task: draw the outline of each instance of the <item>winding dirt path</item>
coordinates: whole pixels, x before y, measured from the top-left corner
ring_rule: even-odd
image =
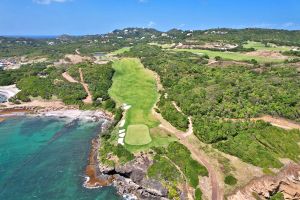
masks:
[[[188,118],[189,123],[188,130],[183,134],[185,138],[186,137],[187,137],[193,134],[193,125],[192,118],[190,115]],[[182,111],[180,107],[179,107],[175,101],[172,101],[172,103],[176,110],[184,115],[185,115]]]
[[[80,79],[80,83],[81,83],[85,90],[88,95],[83,101],[85,104],[92,104],[93,102],[93,100],[91,92],[90,92],[88,84],[87,85],[84,81],[84,77],[82,71],[82,70],[83,69],[79,68]],[[76,80],[70,75],[66,72],[65,71],[62,75],[65,79],[71,83],[78,83],[78,81]]]
[[[187,178],[186,177],[178,165],[177,165],[170,159],[166,156],[162,156],[166,159],[170,162],[171,162],[180,173],[185,182],[184,186],[183,184],[184,191],[186,194],[187,199],[191,200],[195,199],[193,198],[194,194],[194,191],[191,189],[190,188],[188,184]]]
[[[78,81],[76,80],[66,72],[65,71],[62,75],[68,82],[73,83],[78,83]]]
[[[211,163],[207,161],[207,156],[205,156],[201,150],[194,144],[198,139],[193,134],[193,128],[192,119],[193,118],[189,117],[189,129],[187,132],[183,132],[177,129],[161,116],[161,114],[156,112],[155,110],[156,106],[154,106],[152,110],[152,115],[161,123],[159,127],[171,133],[178,138],[179,142],[188,148],[191,153],[193,159],[194,159],[204,166],[205,166],[209,173],[210,184],[212,188],[211,197],[208,199],[215,200],[223,200],[223,189],[218,185],[224,180],[219,180],[216,171]],[[163,91],[164,89],[161,83],[160,78],[158,74],[152,71],[150,71],[154,74],[157,84],[157,90],[159,91]],[[175,102],[175,108],[182,112],[180,108],[177,106]],[[192,136],[192,141],[191,139]]]
[[[255,118],[251,118],[247,120],[254,121],[256,121],[261,120],[269,123],[274,126],[284,129],[288,130],[295,129],[299,129],[300,131],[300,124],[296,122],[283,118],[270,116],[271,115],[264,115],[261,117]],[[245,121],[248,119],[230,119],[226,118],[225,120],[238,121]]]
[[[83,75],[82,70],[83,69],[79,68],[80,77],[81,81],[81,83],[83,86],[85,90],[88,95],[83,101],[85,104],[92,104],[93,102],[93,100],[91,92],[90,92],[88,84],[85,83]]]
[[[180,143],[187,147],[191,153],[193,158],[207,168],[208,171],[212,189],[211,199],[214,200],[223,200],[223,191],[220,187],[218,183],[222,181],[218,179],[217,173],[215,170],[213,165],[208,162],[206,156],[201,152],[197,146],[190,142],[189,137],[186,137],[184,132],[178,130],[174,127],[167,121],[158,113],[153,109],[152,114],[159,120],[161,124],[160,123],[159,127],[166,130],[174,135],[178,138]],[[195,136],[192,140],[198,140]]]

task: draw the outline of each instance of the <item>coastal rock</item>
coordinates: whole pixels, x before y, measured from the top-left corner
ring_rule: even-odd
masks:
[[[148,179],[146,176],[148,168],[154,163],[149,159],[148,155],[144,154],[140,154],[133,160],[124,165],[118,165],[114,167],[109,167],[99,164],[99,168],[101,173],[112,176],[114,179],[113,184],[116,188],[119,194],[124,196],[129,195],[132,199],[133,195],[136,199],[157,200],[166,200],[168,195],[168,191],[160,182],[156,180]]]
[[[255,200],[257,199],[253,194],[257,195],[260,199],[269,199],[273,195],[280,192],[284,195],[284,199],[291,200],[300,200],[300,165],[290,164],[275,176],[266,176],[258,178],[253,180],[247,185],[243,188],[237,191],[226,199],[231,200]]]

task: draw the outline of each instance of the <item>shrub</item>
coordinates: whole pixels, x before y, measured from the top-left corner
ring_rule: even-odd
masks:
[[[224,182],[228,185],[235,185],[237,183],[237,179],[232,175],[228,175],[227,177],[226,175]]]

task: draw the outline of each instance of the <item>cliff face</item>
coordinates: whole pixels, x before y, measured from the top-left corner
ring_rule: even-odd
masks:
[[[300,200],[300,165],[290,164],[275,176],[264,176],[253,180],[247,185],[243,188],[238,190],[232,195],[227,198],[229,200],[256,200],[255,196],[264,199],[269,199],[273,195],[279,192],[283,193],[284,199],[291,200]]]
[[[113,167],[109,167],[105,166],[100,163],[99,165],[99,169],[102,175],[113,178],[112,185],[116,187],[118,193],[124,197],[129,196],[134,197],[138,199],[161,200],[168,200],[168,191],[159,181],[147,178],[147,171],[152,162],[146,154],[141,153],[141,154],[137,156],[134,160],[124,165],[120,165]]]

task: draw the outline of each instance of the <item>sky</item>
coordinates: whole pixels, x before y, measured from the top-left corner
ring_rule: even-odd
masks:
[[[0,35],[58,35],[65,34],[76,35],[97,34],[106,33],[116,29],[120,29],[129,27],[154,28],[162,31],[166,31],[173,28],[188,30],[192,29],[195,30],[223,27],[232,28],[244,28],[249,27],[270,28],[296,30],[300,30],[300,0],[0,0]]]

